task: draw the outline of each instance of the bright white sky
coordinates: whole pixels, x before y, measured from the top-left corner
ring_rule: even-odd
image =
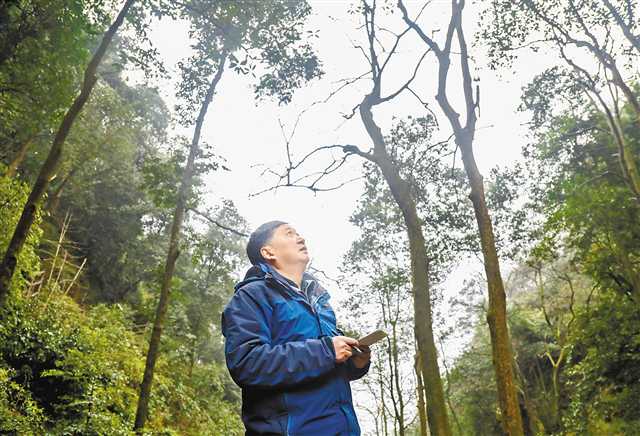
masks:
[[[314,11],[308,27],[321,31],[316,47],[326,75],[298,91],[291,106],[281,107],[269,101],[255,103],[249,79],[226,71],[207,117],[202,139],[215,146],[215,151],[227,159],[231,172],[218,172],[207,178],[207,205],[214,205],[222,198],[231,198],[252,227],[274,218],[291,222],[306,239],[314,258],[313,265],[333,277],[338,277],[338,267],[344,254],[358,233],[348,220],[362,189],[358,181],[335,191],[315,195],[309,190],[286,188],[256,197],[248,196],[264,188],[274,181],[261,175],[257,164],[280,170],[285,163],[284,141],[278,119],[290,130],[299,113],[316,101],[324,99],[337,85],[335,81],[363,74],[367,67],[366,60],[350,41],[362,41],[364,33],[357,29],[359,16],[348,15],[350,1],[311,1]],[[502,71],[502,76],[488,69],[482,52],[473,50],[481,89],[481,109],[475,149],[479,167],[485,175],[493,165],[511,165],[519,158],[521,149],[527,139],[526,116],[517,112],[522,89],[543,67],[535,63],[546,57],[525,57],[516,67],[517,74]],[[346,122],[341,114],[348,113],[359,102],[370,85],[370,81],[361,81],[324,104],[316,105],[303,116],[291,143],[295,156],[300,157],[316,146],[331,144],[358,144],[366,150],[370,142],[358,116]],[[152,36],[168,67],[175,71],[175,63],[188,53],[189,41],[184,24],[164,21],[157,26]],[[387,73],[386,90],[392,90],[408,78],[425,47],[413,34],[409,34],[400,46],[398,55]],[[448,124],[435,103],[436,79],[435,58],[430,54],[423,64],[414,88],[423,99],[431,102],[444,130],[438,135],[444,139],[450,135]],[[420,116],[424,110],[408,92],[375,112],[378,123],[386,130],[391,126],[393,117]],[[450,1],[436,0],[428,8],[421,21],[426,29],[444,29],[450,10]],[[477,266],[464,265],[446,283],[446,294],[453,295],[458,291],[463,281]],[[333,185],[359,176],[358,159],[353,159],[352,165],[327,181]],[[472,41],[478,15],[470,4],[464,14],[467,41]],[[380,23],[399,32],[405,28],[397,11],[393,16],[380,17]],[[339,320],[341,307],[335,302],[347,297],[341,289],[330,289]],[[174,84],[162,83],[160,87],[168,102],[173,102]],[[455,89],[456,70],[452,70],[450,82],[454,104],[461,95]],[[422,2],[408,1],[407,4],[413,16]],[[449,344],[448,357],[457,353],[461,344]],[[442,40],[442,30],[435,38]]]

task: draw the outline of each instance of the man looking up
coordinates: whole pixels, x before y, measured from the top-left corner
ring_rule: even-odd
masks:
[[[247,247],[247,254],[252,264],[244,279],[235,286],[235,292],[222,313],[222,331],[225,338],[225,353],[227,366],[233,379],[242,388],[242,418],[248,435],[325,436],[342,436],[361,435],[353,405],[349,382],[365,375],[370,365],[370,349],[364,346],[356,356],[352,347],[358,347],[357,340],[342,335],[336,326],[336,316],[329,303],[330,294],[306,271],[309,260],[309,254],[304,240],[293,227],[283,221],[271,221],[260,226],[251,234]]]

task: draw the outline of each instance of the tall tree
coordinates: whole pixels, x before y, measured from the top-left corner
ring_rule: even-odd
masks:
[[[409,178],[402,171],[402,164],[395,160],[389,144],[373,115],[373,108],[392,100],[406,90],[412,93],[411,86],[428,51],[419,58],[414,69],[404,84],[384,96],[382,91],[383,79],[389,63],[396,53],[401,40],[411,29],[407,29],[395,35],[390,49],[378,48],[382,44],[377,34],[379,28],[376,21],[378,10],[375,2],[362,1],[357,8],[363,19],[366,42],[365,48],[360,47],[368,63],[367,72],[356,79],[371,78],[371,88],[347,118],[352,118],[358,110],[363,125],[373,145],[368,152],[355,145],[327,145],[316,148],[294,164],[287,141],[288,165],[283,174],[279,174],[276,184],[264,191],[285,187],[302,187],[318,192],[336,189],[344,184],[327,188],[322,187],[321,182],[324,178],[338,171],[351,156],[361,157],[379,169],[401,214],[408,240],[410,258],[411,284],[414,303],[414,329],[426,393],[427,412],[430,431],[436,436],[451,434],[438,360],[438,356],[433,328],[431,295],[432,289],[431,278],[433,263],[427,250],[422,221],[418,212],[416,193]],[[323,170],[315,174],[311,183],[307,183],[308,176],[296,176],[292,175],[311,157],[328,150],[340,150],[345,154],[339,159],[335,159]],[[347,84],[354,83],[351,79]]]
[[[392,418],[396,421],[386,425],[397,435],[408,433],[408,424],[421,414],[423,434],[426,434],[426,408],[419,402],[425,391],[421,381],[422,371],[419,352],[412,358],[416,348],[413,315],[410,307],[403,303],[411,292],[411,262],[406,227],[403,216],[378,166],[367,161],[364,166],[365,189],[357,209],[351,220],[360,230],[360,237],[352,244],[345,261],[345,281],[350,288],[347,307],[351,311],[364,311],[375,315],[375,325],[368,325],[369,329],[382,328],[389,333],[388,343],[380,346],[379,359],[383,366],[376,375],[382,379],[380,392],[376,399],[379,408],[386,412],[379,419]],[[452,171],[445,163],[444,157],[452,154],[448,143],[433,143],[432,133],[436,128],[432,117],[399,121],[386,137],[390,156],[410,185],[416,199],[416,206],[425,234],[425,250],[431,262],[429,276],[432,289],[441,283],[460,251],[471,249],[467,244],[476,240],[463,230],[470,227],[472,217],[470,208],[462,207],[464,178],[460,171]],[[438,302],[438,296],[432,294],[431,299]],[[418,364],[415,375],[413,371],[414,362]]]
[[[199,148],[200,137],[206,113],[211,102],[215,91],[224,70],[227,55],[224,51],[220,57],[218,69],[211,82],[206,94],[199,114],[196,123],[187,161],[183,173],[178,193],[176,205],[170,232],[169,246],[160,291],[160,297],[157,308],[146,361],[145,370],[141,386],[135,423],[134,430],[139,430],[143,428],[148,414],[148,405],[155,366],[157,358],[166,312],[168,308],[168,298],[176,262],[179,252],[180,233],[184,216],[189,193],[195,172],[195,161]]]
[[[438,68],[438,83],[436,99],[449,122],[453,131],[456,144],[460,148],[464,167],[467,174],[471,190],[470,198],[473,204],[479,231],[488,287],[489,305],[487,316],[490,331],[500,406],[504,428],[507,434],[515,436],[524,434],[513,368],[513,359],[507,323],[506,298],[492,224],[485,197],[483,178],[477,167],[473,149],[473,140],[475,135],[477,116],[476,111],[479,105],[479,87],[474,91],[468,48],[462,22],[462,15],[466,0],[451,0],[451,14],[444,43],[440,45],[430,36],[432,32],[425,31],[415,20],[411,19],[403,1],[399,0],[398,5],[404,20],[436,56]],[[447,86],[452,60],[452,49],[454,41],[458,43],[459,55],[459,63],[464,101],[463,111],[465,115],[464,124],[460,119],[460,114],[451,103]]]
[[[261,76],[256,88],[257,94],[278,96],[281,102],[289,102],[293,88],[319,75],[318,63],[309,45],[302,41],[300,28],[311,10],[305,2],[293,3],[276,0],[262,3],[229,1],[195,0],[182,4],[182,14],[192,22],[192,32],[197,38],[194,48],[196,53],[185,63],[181,64],[183,79],[179,92],[185,103],[178,109],[183,122],[189,125],[191,113],[195,107],[199,107],[187,158],[178,192],[170,232],[169,246],[160,289],[160,294],[149,345],[134,426],[135,432],[141,432],[147,419],[154,371],[159,354],[160,341],[164,325],[176,262],[179,255],[181,230],[188,204],[193,200],[192,183],[198,169],[196,160],[201,154],[200,139],[206,115],[224,71],[228,59],[230,67],[242,74],[248,74],[261,65],[267,71]],[[238,59],[243,54],[245,59]]]

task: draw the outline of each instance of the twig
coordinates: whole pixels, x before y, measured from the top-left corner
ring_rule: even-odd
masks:
[[[230,232],[242,237],[248,237],[248,234],[230,227],[220,223],[216,220],[212,218],[206,213],[200,211],[194,208],[190,207],[186,209],[193,212],[197,215],[205,219],[211,223],[222,229]]]
[[[64,292],[64,295],[68,294],[68,293],[74,284],[83,268],[86,263],[87,259],[88,258],[85,258],[80,266],[76,272],[76,273]]]

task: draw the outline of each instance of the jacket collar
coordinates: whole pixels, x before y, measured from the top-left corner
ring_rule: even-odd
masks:
[[[243,280],[237,283],[235,286],[236,291],[248,283],[260,280],[268,281],[270,278],[290,289],[293,292],[297,292],[293,289],[298,287],[294,282],[280,274],[279,272],[267,264],[262,263],[258,265],[254,265],[248,269]],[[310,299],[317,297],[326,291],[319,283],[315,277],[306,271],[302,278],[302,290],[308,295]],[[306,292],[308,288],[310,292]]]

